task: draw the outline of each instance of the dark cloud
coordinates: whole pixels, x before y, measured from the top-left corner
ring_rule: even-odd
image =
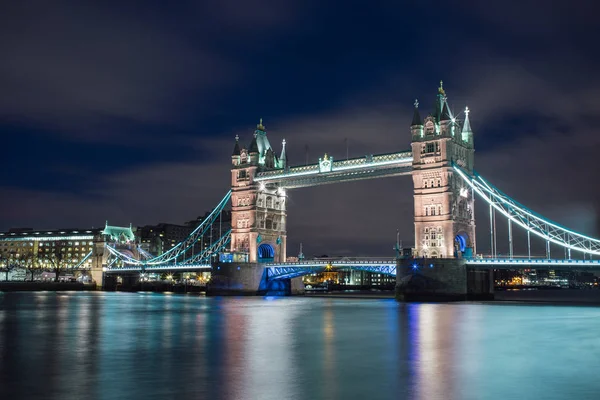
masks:
[[[116,168],[83,169],[75,161],[62,160],[48,164],[62,179],[74,170],[89,177],[87,183],[69,191],[25,185],[0,187],[0,197],[11,200],[0,211],[1,228],[24,225],[42,228],[101,225],[107,219],[119,224],[182,223],[212,208],[228,189],[230,153],[236,133],[248,145],[256,122],[246,116],[263,109],[271,143],[278,152],[285,137],[292,165],[304,164],[307,145],[310,163],[327,152],[336,159],[346,158],[346,138],[350,157],[410,149],[409,125],[414,97],[419,97],[423,114],[432,106],[439,78],[444,79],[451,105],[459,114],[468,104],[475,133],[476,169],[493,184],[535,211],[576,230],[595,235],[600,194],[593,181],[600,145],[594,122],[600,115],[600,80],[592,73],[595,56],[572,42],[596,28],[587,1],[576,9],[563,2],[540,10],[536,2],[472,4],[454,12],[465,20],[447,35],[462,42],[439,44],[439,32],[433,32],[440,54],[417,49],[405,60],[390,59],[385,69],[355,60],[342,41],[325,49],[342,61],[327,72],[338,69],[344,85],[327,75],[325,80],[317,74],[300,83],[304,65],[320,65],[310,46],[318,46],[317,40],[302,44],[290,63],[311,57],[310,63],[294,67],[277,59],[297,50],[292,43],[278,48],[284,32],[297,31],[311,8],[299,2],[270,2],[259,0],[242,4],[232,2],[184,2],[163,12],[105,5],[92,8],[75,2],[63,2],[51,7],[41,3],[10,4],[12,19],[0,28],[0,47],[7,56],[0,66],[0,84],[6,96],[0,96],[0,118],[19,123],[54,127],[53,136],[97,140],[97,133],[104,133],[107,164],[112,162],[109,149],[127,147],[118,157],[132,159]],[[391,255],[397,228],[406,246],[413,243],[412,180],[408,176],[293,190],[289,192],[289,253],[294,255],[301,241],[307,254]],[[487,207],[477,201],[479,250],[487,250]],[[379,36],[371,39],[375,48],[381,41],[392,58],[397,40]],[[254,50],[276,49],[268,58],[245,58]],[[170,157],[140,157],[143,152],[167,153]],[[432,46],[428,35],[415,48]],[[328,93],[343,85],[343,96]],[[355,42],[363,54],[370,48]],[[322,48],[323,64],[331,61]],[[390,6],[389,15],[400,10]]]

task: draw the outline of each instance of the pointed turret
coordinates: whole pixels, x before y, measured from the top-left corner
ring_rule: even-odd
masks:
[[[446,99],[445,97],[443,100],[442,106],[442,110],[440,118],[440,121],[448,121],[452,119]]]
[[[235,137],[235,141],[234,150],[233,148],[232,156],[239,156],[240,154],[239,137],[237,134]]]
[[[287,166],[288,158],[287,160],[286,145],[286,141],[287,140],[283,139],[282,144],[282,149],[281,154],[279,159],[280,161],[280,168],[284,168]]]
[[[259,153],[257,142],[257,134],[255,133],[253,138],[250,144],[249,148],[249,152],[250,154],[255,153]]]
[[[420,126],[423,124],[421,118],[420,114],[418,109],[419,103],[417,99],[415,99],[414,105],[414,109],[412,122],[411,126]]]
[[[471,129],[469,118],[469,114],[470,110],[467,106],[465,109],[465,120],[463,126],[462,133],[461,137],[464,142],[468,142],[472,141],[473,133]]]

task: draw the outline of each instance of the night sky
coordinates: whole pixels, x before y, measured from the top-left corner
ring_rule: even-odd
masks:
[[[0,120],[2,173],[0,177],[0,231],[19,226],[41,229],[129,224],[182,223],[206,213],[229,189],[231,154],[236,133],[247,146],[259,118],[263,117],[271,143],[278,153],[285,137],[291,166],[305,163],[307,145],[310,163],[327,152],[335,158],[345,158],[347,137],[351,157],[410,149],[411,106],[418,97],[423,117],[430,111],[441,79],[455,114],[468,105],[475,138],[476,170],[507,194],[541,214],[578,231],[597,236],[600,192],[597,174],[600,157],[600,90],[598,41],[600,34],[595,1],[386,1],[352,2],[238,0],[157,2],[130,1],[24,0],[0,3]],[[413,245],[412,180],[407,176],[289,191],[288,255],[296,254],[301,241],[306,254],[391,256],[397,228],[405,245]],[[476,201],[479,251],[488,250],[487,207]]]

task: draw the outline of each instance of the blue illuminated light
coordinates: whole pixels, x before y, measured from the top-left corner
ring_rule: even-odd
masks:
[[[419,267],[420,266],[416,263],[414,263],[413,262],[412,267],[413,270],[417,270]]]
[[[432,268],[435,266],[432,264],[430,264],[429,267]]]
[[[240,266],[239,267],[238,265],[237,270],[240,270]]]

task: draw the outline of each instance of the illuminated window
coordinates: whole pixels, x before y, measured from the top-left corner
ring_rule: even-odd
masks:
[[[433,153],[435,150],[435,144],[433,143],[427,143],[426,148],[426,152],[429,153]]]

